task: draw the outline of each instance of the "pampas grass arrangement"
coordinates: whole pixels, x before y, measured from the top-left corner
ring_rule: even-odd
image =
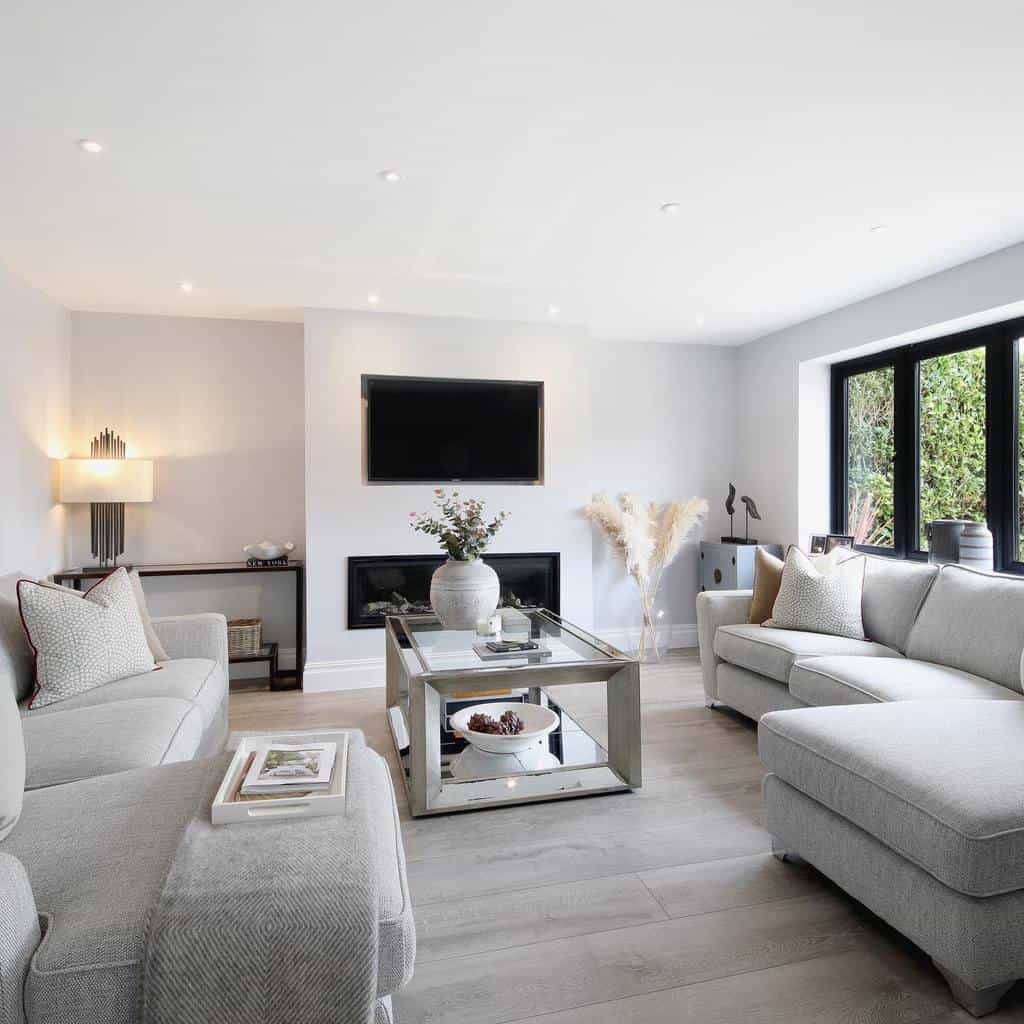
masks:
[[[709,510],[707,500],[699,498],[670,502],[663,506],[643,500],[635,494],[623,494],[617,502],[604,493],[598,493],[585,508],[586,515],[598,525],[621,556],[627,572],[637,585],[641,601],[642,623],[638,652],[641,661],[648,655],[648,643],[655,658],[660,658],[655,630],[654,607],[665,571],[677,557],[689,535],[705,521]]]

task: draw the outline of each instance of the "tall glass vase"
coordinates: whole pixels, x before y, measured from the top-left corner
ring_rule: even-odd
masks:
[[[640,597],[640,619],[636,645],[633,650],[634,656],[642,663],[655,663],[660,662],[668,649],[670,637],[670,624],[667,610],[661,600]]]

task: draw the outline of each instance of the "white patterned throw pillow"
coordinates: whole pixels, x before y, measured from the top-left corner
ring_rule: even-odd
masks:
[[[842,561],[823,560],[816,565],[798,548],[792,545],[787,554],[778,594],[773,607],[772,617],[763,625],[859,639],[865,638],[861,610],[865,560],[863,556],[854,556]]]
[[[29,706],[37,708],[52,704],[121,678],[153,670],[154,661],[148,645],[135,595],[126,570],[122,566],[83,594],[58,586],[27,580],[19,581],[17,589],[22,621],[35,654],[36,689]]]

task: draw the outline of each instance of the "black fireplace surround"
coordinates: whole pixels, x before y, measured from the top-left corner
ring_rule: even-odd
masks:
[[[444,562],[444,556],[352,556],[348,557],[347,624],[349,629],[381,628],[386,614],[426,614],[431,611],[429,599],[430,582],[434,570]],[[560,614],[560,555],[550,553],[490,554],[483,560],[497,572],[500,583],[500,607],[543,607]]]

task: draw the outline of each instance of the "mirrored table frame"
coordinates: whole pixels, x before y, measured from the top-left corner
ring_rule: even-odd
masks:
[[[505,624],[504,639],[533,639],[540,651],[491,661],[482,659],[478,648],[486,641],[471,630],[447,630],[434,615],[389,616],[385,625],[388,718],[413,817],[634,789],[642,785],[640,678],[638,662],[605,641],[545,609],[523,609]],[[447,717],[460,707],[497,700],[531,702],[549,707],[558,717],[558,727],[543,742],[543,750],[510,770],[508,758],[483,756],[452,731]],[[591,684],[604,687],[608,737],[598,736],[559,701],[559,687]]]

